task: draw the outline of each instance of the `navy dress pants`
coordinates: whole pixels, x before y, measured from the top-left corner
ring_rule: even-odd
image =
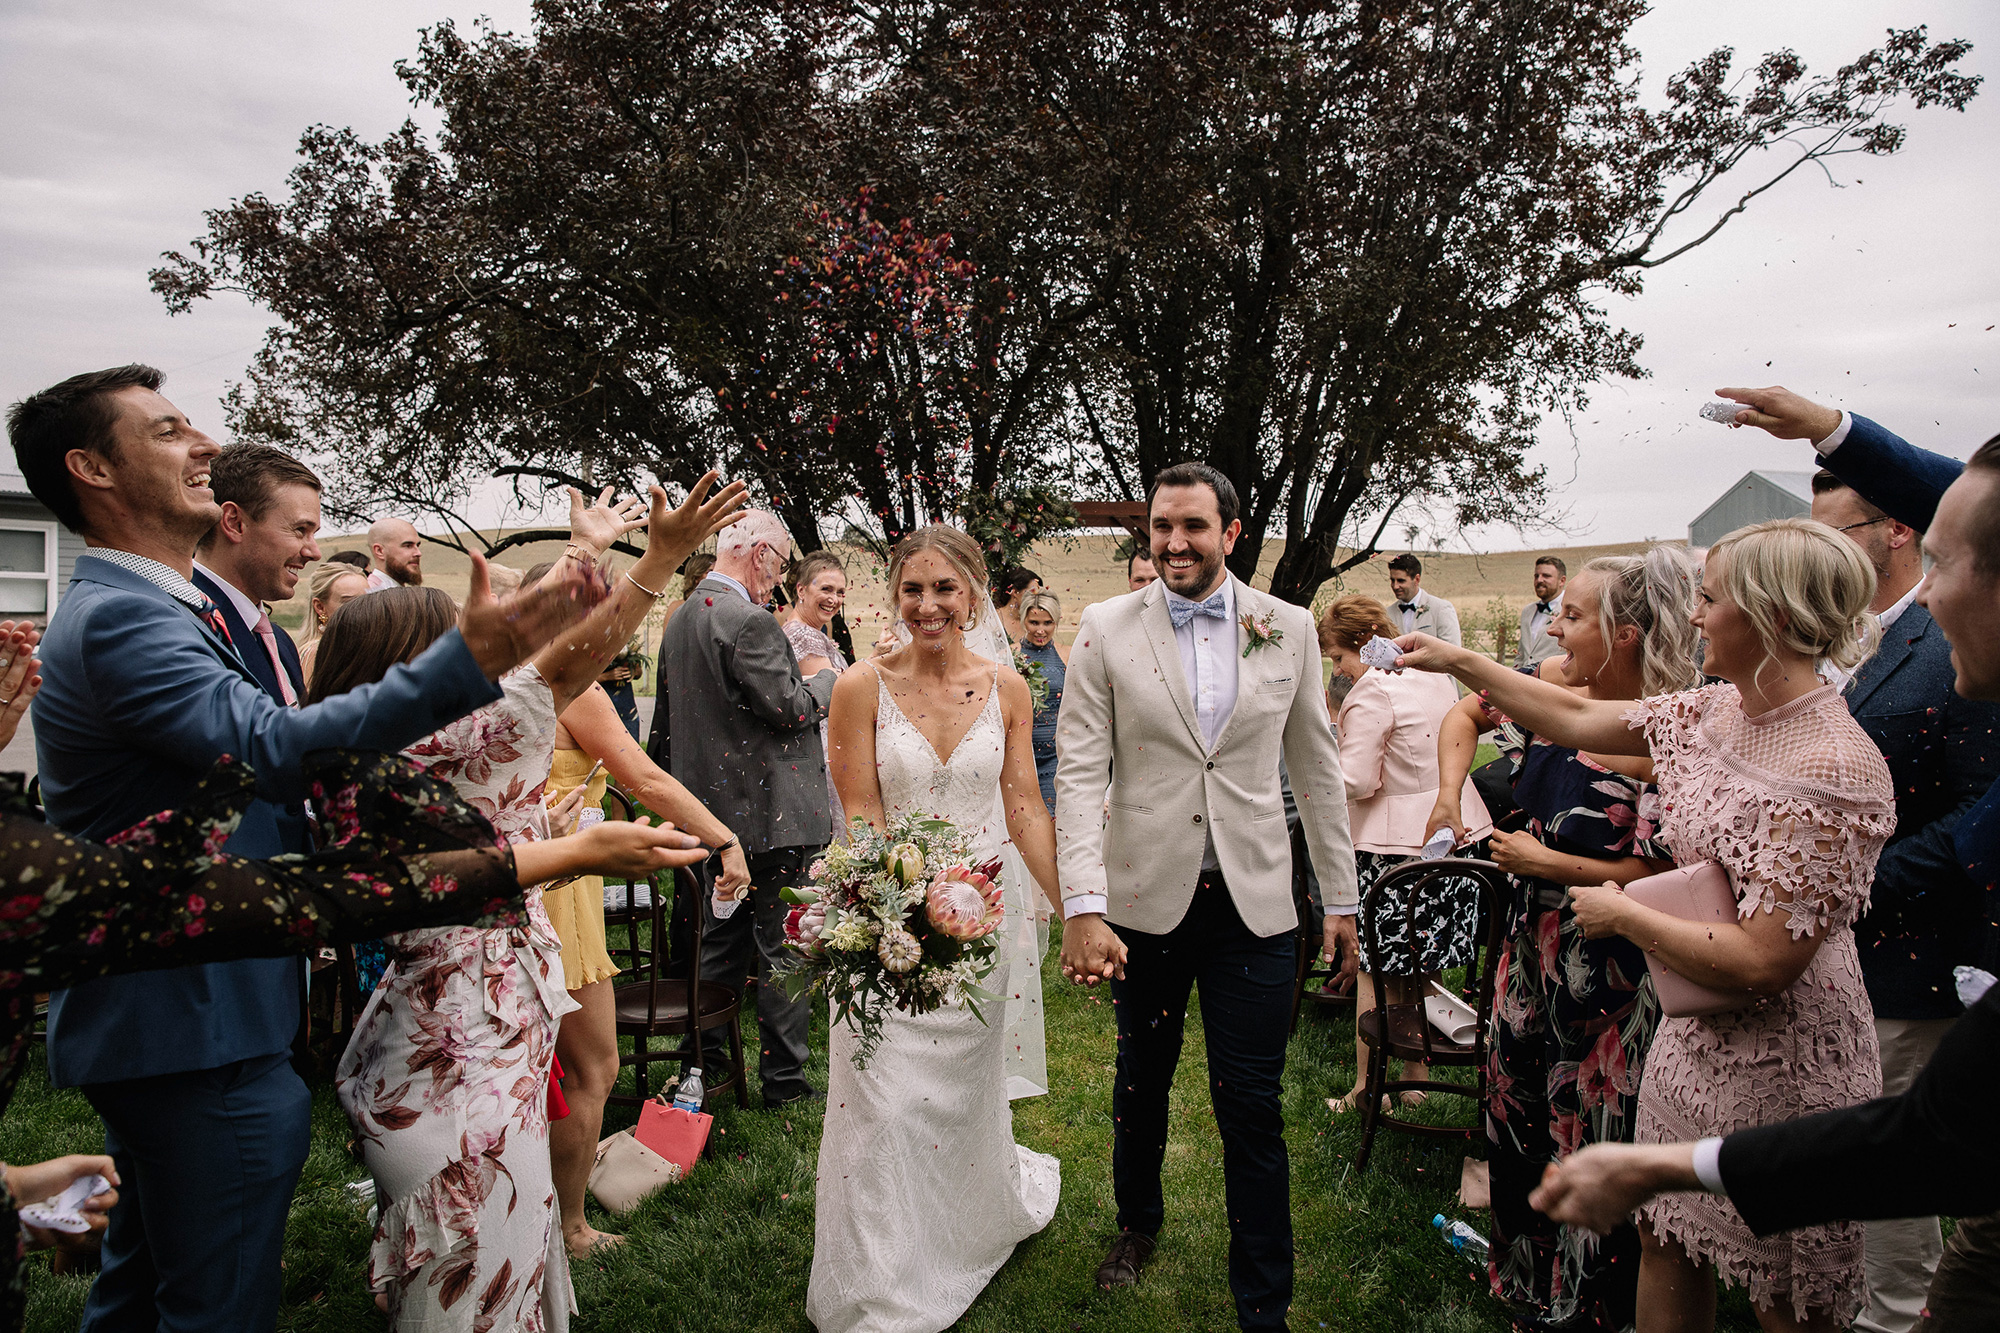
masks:
[[[1111,981],[1119,1033],[1113,1100],[1114,1126],[1113,1173],[1120,1229],[1155,1236],[1165,1220],[1161,1173],[1168,1133],[1168,1095],[1179,1059],[1190,988],[1199,985],[1212,1102],[1223,1146],[1223,1167],[1230,1235],[1228,1271],[1241,1329],[1284,1329],[1293,1289],[1293,1239],[1280,1087],[1286,1049],[1294,968],[1294,932],[1259,938],[1243,924],[1219,872],[1205,872],[1186,917],[1171,932],[1156,935],[1114,926],[1129,952],[1125,979]]]
[[[281,1257],[288,1209],[310,1142],[310,1094],[291,1066],[288,1051],[214,1068],[83,1087],[84,1093],[106,1124],[106,1152],[113,1156],[123,1184],[104,1236],[102,1270],[88,1298],[81,1326],[85,1333],[181,1333],[194,1330],[252,1333],[275,1328],[281,1290]]]

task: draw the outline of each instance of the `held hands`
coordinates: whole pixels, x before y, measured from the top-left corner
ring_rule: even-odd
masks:
[[[1719,397],[1745,404],[1746,410],[1738,413],[1734,425],[1758,427],[1781,439],[1801,439],[1816,444],[1830,436],[1840,425],[1841,411],[1814,403],[1785,388],[1774,386],[1766,388],[1724,388],[1716,391]]]
[[[30,704],[41,686],[40,663],[34,654],[39,642],[39,630],[30,622],[0,621],[0,748],[11,742]]]
[[[583,495],[574,487],[567,488],[570,504],[570,528],[572,541],[589,549],[594,556],[601,557],[620,538],[643,525],[646,520],[646,506],[633,495],[614,502],[614,488],[606,486],[593,504],[586,506]]]
[[[1587,939],[1601,939],[1620,935],[1631,900],[1619,885],[1608,881],[1600,885],[1569,888],[1569,903]],[[1504,865],[1496,854],[1495,861]]]
[[[459,618],[458,628],[482,673],[490,680],[496,680],[578,622],[609,594],[609,584],[600,570],[569,560],[534,587],[497,600],[492,593],[485,558],[474,552],[470,588]]]
[[[1112,978],[1124,980],[1124,970],[1129,954],[1126,946],[1100,914],[1088,913],[1069,918],[1064,924],[1061,951],[1061,965],[1064,976],[1073,983],[1093,987]]]

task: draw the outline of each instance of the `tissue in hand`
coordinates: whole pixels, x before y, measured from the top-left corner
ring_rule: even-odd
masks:
[[[1436,831],[1423,846],[1419,860],[1437,860],[1448,856],[1455,847],[1455,839],[1451,828],[1447,826]]]
[[[86,1200],[112,1188],[102,1175],[90,1174],[75,1181],[59,1195],[53,1199],[20,1207],[19,1220],[30,1226],[76,1234],[87,1232],[91,1223],[82,1215],[81,1206]]]
[[[1395,670],[1401,655],[1393,641],[1376,636],[1371,638],[1360,647],[1358,654],[1365,665],[1384,670]]]

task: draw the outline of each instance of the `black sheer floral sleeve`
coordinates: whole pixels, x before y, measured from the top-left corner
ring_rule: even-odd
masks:
[[[220,852],[255,793],[249,767],[225,757],[191,792],[181,808],[156,814],[99,845],[76,839],[40,822],[14,792],[0,818],[0,1005],[4,1005],[6,1068],[0,1075],[0,1107],[5,1107],[32,1018],[34,996],[102,975],[297,952],[418,928],[460,924],[517,925],[524,907],[510,847],[451,787],[398,756],[340,751],[313,755],[307,769],[322,851],[252,862]]]

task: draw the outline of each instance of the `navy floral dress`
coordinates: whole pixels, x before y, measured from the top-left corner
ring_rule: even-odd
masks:
[[[0,776],[0,1020],[0,1110],[11,1097],[33,1031],[36,995],[100,976],[261,956],[284,956],[417,927],[465,923],[510,924],[522,918],[523,898],[508,845],[450,786],[397,757],[330,752],[314,756],[308,767],[320,852],[253,863],[220,852],[256,792],[249,767],[225,758],[192,790],[180,810],[161,812],[96,845],[43,824],[11,777]],[[19,1228],[14,1210],[0,1193],[0,1232],[18,1239],[0,1250],[0,1331],[21,1328],[24,1306]]]
[[[1639,1253],[1638,1233],[1629,1222],[1607,1237],[1556,1224],[1527,1204],[1546,1166],[1593,1142],[1631,1142],[1644,1059],[1659,1022],[1658,1007],[1642,950],[1622,937],[1586,941],[1561,884],[1515,876],[1489,1036],[1488,1095],[1484,1118],[1489,1144],[1493,1221],[1491,1286],[1508,1305],[1518,1328],[1624,1330],[1633,1328]],[[1513,791],[1534,835],[1551,850],[1591,859],[1672,859],[1657,835],[1658,796],[1653,786],[1606,769],[1577,752],[1536,739],[1525,752]]]

